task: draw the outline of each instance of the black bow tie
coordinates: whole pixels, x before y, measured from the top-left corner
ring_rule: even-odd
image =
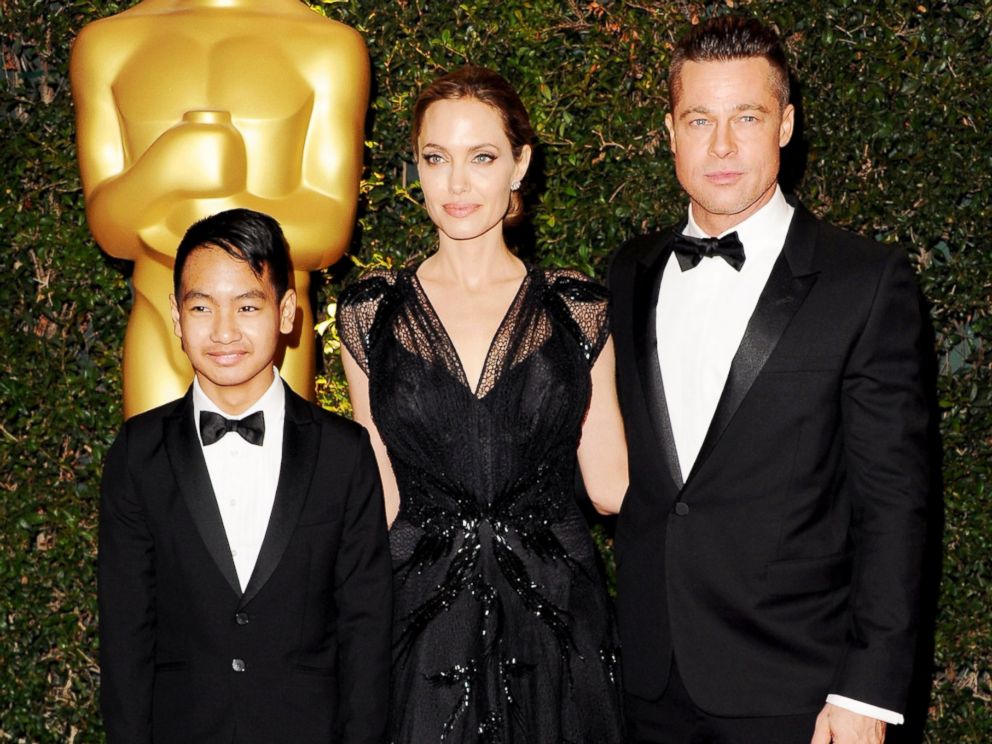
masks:
[[[736,270],[740,271],[745,261],[745,255],[743,246],[735,231],[719,238],[696,238],[679,234],[674,237],[672,243],[678,261],[682,271],[686,271],[697,266],[703,257],[719,256],[726,260],[728,264]]]
[[[219,441],[228,432],[237,432],[247,443],[262,446],[264,437],[264,416],[262,411],[258,411],[244,418],[236,420],[229,419],[217,413],[209,411],[201,411],[199,423],[201,437],[204,447]]]

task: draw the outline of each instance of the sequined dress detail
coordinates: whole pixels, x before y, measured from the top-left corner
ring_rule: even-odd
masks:
[[[586,521],[575,502],[576,450],[591,391],[590,369],[610,332],[606,291],[578,272],[529,268],[493,339],[476,390],[472,390],[453,345],[412,268],[371,273],[342,292],[337,313],[340,338],[368,376],[372,417],[385,443],[400,491],[400,511],[389,533],[394,572],[394,658],[390,708],[391,744],[610,744],[621,741],[618,647],[602,576]]]

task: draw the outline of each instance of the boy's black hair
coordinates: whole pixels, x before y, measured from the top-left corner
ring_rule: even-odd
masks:
[[[190,254],[200,248],[215,247],[223,250],[236,259],[245,261],[260,280],[266,275],[275,292],[277,300],[281,300],[289,286],[290,261],[288,247],[280,225],[275,219],[265,214],[248,209],[239,208],[224,211],[202,219],[192,225],[186,232],[177,250],[174,268],[174,293],[181,302],[180,287],[183,269]]]

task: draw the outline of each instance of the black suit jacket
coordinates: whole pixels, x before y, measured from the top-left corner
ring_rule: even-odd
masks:
[[[867,240],[822,223],[799,205],[782,251],[750,320],[695,466],[682,483],[657,355],[655,312],[661,275],[671,253],[669,232],[634,240],[621,248],[611,267],[618,380],[630,456],[630,487],[616,524],[618,604],[627,691],[652,700],[663,693],[673,653],[688,692],[699,707],[718,716],[768,716],[819,710],[829,692],[901,712],[911,673],[918,609],[928,481],[926,447],[927,412],[921,377],[921,313],[916,281],[903,251]]]
[[[108,454],[103,477],[99,551],[101,702],[109,743],[136,744],[140,742],[213,744],[291,742],[379,744],[384,736],[390,659],[391,571],[381,490],[373,453],[365,429],[304,401],[287,387],[282,462],[273,509],[254,572],[242,593],[194,424],[192,395],[128,420]]]

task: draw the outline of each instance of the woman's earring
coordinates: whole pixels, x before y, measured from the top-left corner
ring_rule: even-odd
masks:
[[[519,190],[521,186],[521,181],[519,180],[513,180],[515,181],[511,182],[510,189],[513,193]]]

